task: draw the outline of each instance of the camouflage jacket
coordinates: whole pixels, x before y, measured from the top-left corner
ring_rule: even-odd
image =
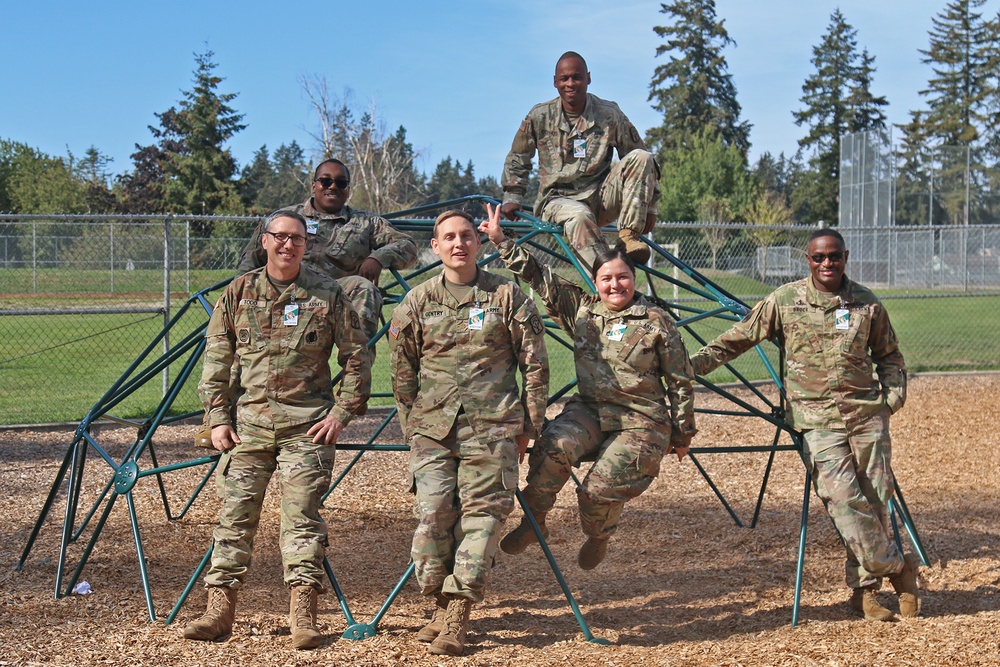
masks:
[[[796,429],[849,428],[886,409],[894,413],[904,404],[906,395],[906,367],[886,310],[870,290],[844,277],[840,293],[832,296],[824,295],[814,285],[810,277],[780,287],[754,307],[742,321],[704,347],[692,357],[695,372],[704,375],[763,341],[772,339],[784,348],[786,360],[786,389],[790,411],[788,423]]]
[[[357,274],[361,264],[370,257],[379,261],[383,267],[401,270],[413,265],[417,256],[416,244],[410,236],[393,228],[384,218],[366,211],[353,209],[345,205],[338,214],[323,213],[313,208],[311,198],[306,202],[286,209],[302,214],[309,222],[308,235],[310,240],[303,262],[314,270],[334,279]],[[267,258],[261,244],[262,223],[257,226],[246,247],[237,270],[237,276],[265,265]]]
[[[359,318],[336,282],[303,266],[296,281],[279,295],[267,279],[265,269],[258,269],[233,280],[217,302],[208,327],[203,373],[199,390],[211,427],[230,423],[230,405],[237,394],[237,421],[272,428],[282,428],[314,422],[331,413],[345,425],[370,396],[371,375],[368,355],[363,353],[366,342]],[[338,362],[346,371],[334,398],[329,360],[335,343],[338,351]],[[238,355],[240,366],[239,387],[229,388],[234,355]],[[287,308],[298,306],[297,323],[285,325]]]
[[[487,442],[524,433],[533,439],[541,431],[548,395],[548,368],[543,323],[535,305],[514,282],[480,269],[473,294],[466,303],[460,303],[447,291],[442,274],[412,289],[393,311],[389,334],[392,384],[406,438],[420,434],[439,440],[447,436],[461,408],[478,436]],[[515,371],[520,368],[524,388],[519,388]]]
[[[534,210],[536,215],[540,215],[544,205],[553,198],[567,198],[587,202],[595,211],[596,195],[611,169],[613,148],[617,150],[619,159],[634,149],[646,149],[639,133],[616,103],[588,94],[585,109],[572,127],[565,115],[559,98],[534,106],[522,122],[506,158],[501,181],[504,193],[504,203],[513,202],[520,204],[526,192],[534,154],[538,153],[540,186]],[[585,157],[575,157],[577,139],[584,142],[580,148],[585,151]],[[658,187],[653,202],[659,199]]]
[[[500,256],[511,270],[528,281],[545,303],[549,314],[573,339],[579,397],[599,416],[603,431],[631,428],[671,428],[674,444],[687,444],[697,431],[695,423],[691,365],[680,334],[665,312],[638,295],[628,308],[618,311],[609,310],[596,295],[586,293],[577,285],[557,275],[548,267],[542,266],[524,249],[508,240],[500,244]]]

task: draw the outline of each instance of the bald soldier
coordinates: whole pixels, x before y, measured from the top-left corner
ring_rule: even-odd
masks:
[[[519,463],[530,441],[541,431],[548,394],[548,372],[543,323],[534,302],[513,282],[477,267],[480,236],[473,218],[463,211],[444,211],[435,222],[431,245],[444,267],[443,273],[411,290],[393,312],[389,333],[393,389],[404,434],[410,446],[409,466],[420,516],[411,551],[422,593],[435,598],[437,604],[431,621],[416,634],[419,641],[430,642],[429,652],[442,655],[460,655],[464,649],[472,603],[481,602],[497,548],[501,527],[513,509]],[[519,369],[522,380],[520,387],[515,374]]]
[[[608,249],[600,228],[617,220],[620,246],[637,265],[649,261],[650,249],[638,236],[650,232],[655,224],[660,193],[658,168],[635,127],[617,105],[587,92],[592,79],[585,60],[576,52],[568,51],[557,60],[553,82],[559,97],[533,107],[520,125],[506,159],[501,180],[504,195],[501,211],[507,219],[515,219],[527,189],[533,157],[537,151],[540,186],[534,209],[536,217],[563,227],[569,244],[590,273],[597,254]],[[612,164],[613,151],[617,151],[619,162]]]
[[[881,605],[876,594],[887,577],[899,598],[899,611],[903,617],[919,616],[920,600],[917,585],[917,561],[897,548],[887,508],[894,492],[889,417],[902,407],[906,397],[906,367],[887,311],[871,291],[846,277],[845,270],[849,255],[843,237],[836,230],[820,229],[812,233],[806,251],[811,276],[780,287],[755,306],[742,321],[701,349],[691,360],[696,374],[705,375],[763,341],[772,339],[784,348],[790,425],[802,432],[805,452],[815,487],[846,546],[846,583],[852,590],[849,606],[868,620],[891,621],[895,614]]]
[[[298,649],[316,647],[322,639],[316,624],[317,594],[324,589],[323,557],[329,531],[319,511],[322,497],[330,484],[335,445],[345,425],[365,405],[370,393],[371,374],[361,322],[337,282],[302,265],[307,239],[306,219],[292,211],[277,211],[264,220],[261,244],[268,257],[265,266],[233,279],[217,303],[208,326],[204,368],[199,390],[209,422],[213,446],[224,453],[218,467],[218,485],[222,503],[219,526],[215,529],[211,565],[204,579],[209,593],[206,614],[183,629],[184,638],[215,641],[227,638],[232,632],[238,590],[242,587],[249,564],[265,491],[272,474],[277,473],[281,493],[280,542],[285,584],[291,589],[290,621],[292,645]],[[335,345],[344,375],[335,394],[329,361]],[[239,374],[234,380],[233,364],[237,357]]]

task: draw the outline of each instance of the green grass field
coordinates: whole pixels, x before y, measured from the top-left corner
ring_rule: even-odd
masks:
[[[74,315],[0,316],[0,424],[78,421],[96,403],[161,329],[163,316],[152,314]],[[997,369],[1000,365],[1000,309],[995,308],[996,297],[891,298],[897,294],[880,291],[901,341],[910,371]],[[26,290],[2,296],[0,309],[120,307],[124,297],[103,294],[98,297],[86,295],[110,279],[109,271],[40,271],[36,291]],[[116,272],[116,287],[131,294],[125,303],[154,307],[162,303],[162,272],[137,270]],[[130,418],[147,416],[158,403],[163,385],[158,377],[123,402],[112,414]],[[562,387],[574,378],[572,352],[552,340],[549,345],[552,391]],[[769,292],[771,288],[751,279],[729,273],[705,271],[706,275],[733,294],[759,296]],[[374,375],[374,405],[391,405],[387,343],[380,341]],[[756,354],[746,354],[734,365],[751,380],[770,377]],[[193,380],[183,388],[174,407],[175,414],[200,409]],[[200,307],[194,307],[171,335],[176,342],[206,318]],[[191,274],[191,284],[204,287],[222,281],[232,274],[228,271],[199,271]],[[696,324],[694,329],[707,340],[727,329],[730,322],[714,319]],[[0,269],[0,284],[11,285],[14,278],[30,281],[30,269]],[[172,286],[175,296],[171,312],[176,312],[184,300],[175,294],[185,291],[177,271]],[[734,379],[722,368],[708,377],[716,383]],[[673,287],[660,285],[658,296],[672,301]],[[689,333],[684,336],[690,352],[701,346]],[[646,279],[640,275],[638,289],[646,293]],[[690,298],[695,295],[680,288],[678,298]],[[170,369],[172,378],[179,372],[179,362]],[[121,274],[130,274],[131,283],[122,282]],[[777,356],[771,350],[769,356],[774,364]],[[200,363],[193,374],[200,377]]]

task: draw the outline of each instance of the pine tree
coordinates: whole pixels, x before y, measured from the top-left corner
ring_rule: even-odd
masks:
[[[840,147],[842,135],[886,127],[883,109],[888,103],[884,97],[876,97],[871,92],[871,83],[874,72],[874,58],[866,50],[859,54],[857,50],[857,30],[848,24],[838,8],[831,15],[829,24],[820,44],[813,47],[812,63],[816,69],[802,85],[804,109],[792,112],[796,124],[808,126],[808,134],[799,141],[800,152],[808,160],[809,170],[803,174],[800,187],[791,197],[797,220],[810,223],[821,220],[830,225],[839,218],[838,204],[840,168]]]
[[[722,51],[728,46],[735,44],[724,27],[724,21],[716,20],[715,0],[674,0],[670,4],[662,3],[660,12],[671,19],[668,25],[653,27],[654,32],[666,41],[656,49],[656,57],[667,54],[669,61],[656,67],[650,86],[649,102],[663,114],[663,124],[647,132],[647,139],[660,155],[674,146],[677,135],[698,135],[705,127],[720,135],[725,144],[735,146],[744,156],[749,151],[751,123],[740,120],[741,107],[737,100],[737,92]]]

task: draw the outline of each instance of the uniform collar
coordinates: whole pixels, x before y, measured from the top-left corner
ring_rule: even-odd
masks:
[[[616,311],[610,309],[599,299],[595,300],[587,309],[593,314],[608,319],[631,317],[644,317],[647,313],[647,303],[643,297],[637,293],[629,307],[622,310]]]
[[[577,120],[577,125],[582,124],[581,131],[585,131],[593,127],[596,122],[594,115],[594,108],[593,97],[591,93],[587,93],[585,108],[584,109]],[[570,124],[562,106],[562,102],[561,98],[556,98],[557,107],[560,119],[560,126],[565,133],[574,133],[577,127]]]
[[[302,211],[302,215],[307,218],[313,219],[332,220],[342,219],[346,222],[350,220],[352,216],[352,210],[346,203],[339,212],[334,214],[322,212],[313,207],[313,198],[311,197],[303,204]]]
[[[845,273],[842,278],[842,283],[840,289],[835,294],[827,294],[820,291],[815,285],[811,276],[806,279],[806,300],[811,305],[827,309],[833,307],[846,305],[854,302],[854,283],[850,281]]]

